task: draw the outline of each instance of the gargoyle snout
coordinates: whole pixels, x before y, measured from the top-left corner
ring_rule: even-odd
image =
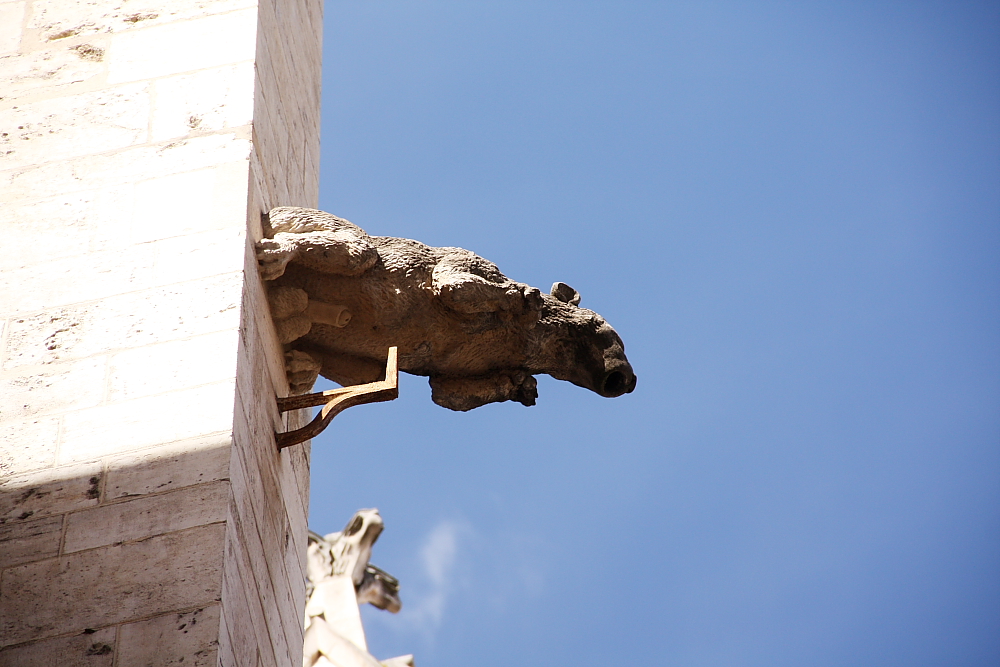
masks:
[[[631,393],[636,387],[637,379],[631,367],[627,364],[611,371],[606,374],[600,386],[601,388],[599,392],[602,396],[611,398],[620,396],[627,393]]]

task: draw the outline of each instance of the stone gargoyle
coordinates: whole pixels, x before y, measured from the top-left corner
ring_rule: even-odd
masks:
[[[463,248],[433,247],[409,239],[371,236],[349,221],[315,209],[284,207],[272,209],[265,221],[265,238],[258,243],[257,256],[263,280],[269,281],[268,298],[280,341],[285,345],[288,376],[292,393],[307,393],[319,374],[345,386],[376,381],[383,375],[388,346],[398,346],[399,369],[429,378],[434,403],[463,412],[489,403],[513,400],[530,407],[537,397],[535,374],[544,373],[612,398],[634,391],[636,378],[617,333],[598,313],[579,307],[580,295],[565,283],[556,283],[549,294],[508,278],[492,263]]]
[[[363,509],[357,511],[343,531],[322,536],[310,531],[307,555],[307,596],[303,653],[303,667],[413,667],[413,655],[407,655],[379,662],[369,653],[359,608],[364,602],[393,613],[400,612],[399,581],[369,562],[373,545],[385,527],[377,509]]]

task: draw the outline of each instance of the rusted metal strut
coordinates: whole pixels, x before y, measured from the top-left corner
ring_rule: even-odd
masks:
[[[323,405],[322,409],[308,425],[295,430],[276,434],[277,446],[279,450],[302,442],[316,436],[326,428],[335,416],[347,408],[362,404],[389,401],[398,397],[398,376],[397,347],[389,347],[386,365],[385,380],[303,395],[277,398],[277,407],[282,413],[298,409]]]

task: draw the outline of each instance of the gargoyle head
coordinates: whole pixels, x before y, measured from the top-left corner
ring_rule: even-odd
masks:
[[[363,509],[357,511],[343,531],[329,534],[323,537],[313,534],[310,540],[308,555],[308,574],[311,581],[318,582],[327,577],[345,575],[350,576],[356,588],[362,583],[371,553],[372,546],[385,527],[377,509]]]
[[[565,283],[558,282],[553,285],[549,296],[545,297],[540,324],[543,330],[557,330],[559,335],[548,335],[543,338],[544,355],[556,361],[553,368],[546,371],[552,376],[591,390],[602,396],[612,398],[631,392],[636,388],[637,378],[625,355],[624,344],[618,334],[599,314],[579,306],[581,298],[577,291]]]
[[[344,530],[323,536],[310,532],[309,536],[307,580],[307,595],[311,597],[314,589],[321,582],[331,577],[349,576],[354,584],[358,604],[369,603],[378,608],[397,613],[401,608],[398,580],[383,570],[369,563],[372,547],[385,525],[376,509],[363,509],[356,512]]]

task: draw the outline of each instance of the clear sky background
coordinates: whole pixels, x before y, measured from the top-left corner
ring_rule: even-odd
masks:
[[[968,2],[390,2],[382,0],[326,3],[321,206],[372,232],[467,248],[497,263],[509,277],[547,290],[554,281],[567,281],[620,332],[639,379],[636,393],[612,400],[542,376],[536,407],[499,403],[461,414],[432,405],[426,379],[404,375],[398,401],[348,410],[313,445],[311,527],[323,533],[340,530],[358,507],[378,507],[387,525],[371,560],[401,579],[404,610],[396,616],[369,607],[364,615],[372,653],[381,658],[413,652],[420,667],[551,665],[804,666],[1000,665],[1000,4]]]

